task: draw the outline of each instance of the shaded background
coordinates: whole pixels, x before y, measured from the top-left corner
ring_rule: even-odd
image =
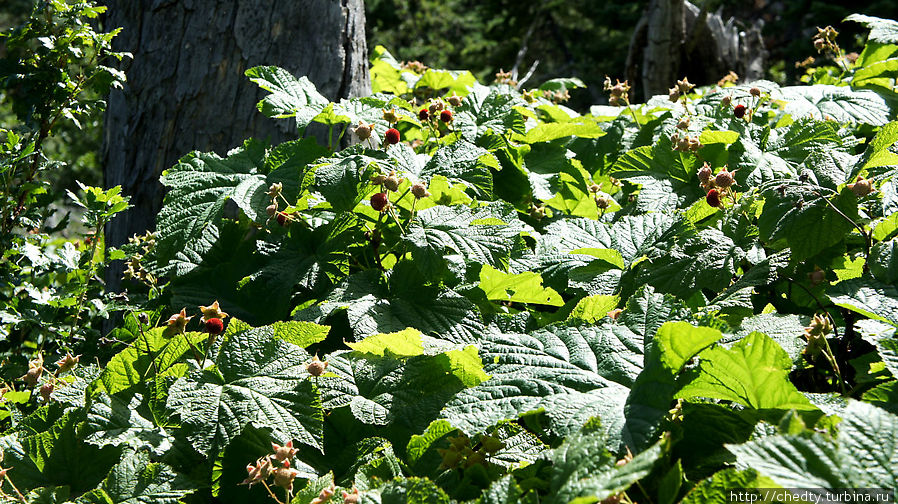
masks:
[[[378,45],[386,46],[400,61],[418,60],[432,68],[469,69],[484,83],[492,82],[496,72],[517,67],[520,76],[526,74],[535,61],[539,61],[533,74],[523,87],[535,87],[549,78],[575,76],[587,83],[587,89],[575,90],[569,105],[581,111],[587,111],[590,104],[607,103],[601,84],[606,75],[623,78],[631,34],[649,1],[539,0],[524,2],[513,0],[365,0],[369,53]],[[764,40],[768,51],[767,78],[784,85],[797,84],[801,70],[796,70],[795,63],[816,54],[810,42],[817,26],[833,25],[840,31],[839,42],[847,52],[860,50],[866,30],[856,23],[840,23],[845,16],[855,12],[892,19],[898,18],[898,3],[893,0],[816,1],[808,0],[701,0],[694,2],[713,12],[720,11],[724,19],[732,17],[746,27],[762,19]],[[102,185],[102,172],[98,156],[102,141],[102,117],[79,130],[68,124],[51,142],[47,152],[54,158],[71,160],[68,168],[59,172],[54,185],[59,189],[74,188],[76,178],[92,185]],[[35,0],[4,0],[0,5],[0,32],[15,25],[29,12]],[[0,107],[0,124],[8,124],[15,117]]]

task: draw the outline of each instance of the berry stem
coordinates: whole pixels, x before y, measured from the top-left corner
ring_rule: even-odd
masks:
[[[6,472],[4,472],[3,475],[5,481],[9,483],[15,493],[17,497],[23,504],[28,502],[23,495],[14,484],[12,480],[11,480]]]
[[[273,492],[270,487],[265,480],[261,480],[261,482],[267,491],[271,498],[275,500],[278,504],[286,504],[280,500]]]
[[[819,192],[815,190],[814,194],[820,198],[833,210],[852,224],[865,239],[865,251],[864,249],[865,261],[864,270],[867,271],[869,263],[869,257],[872,246],[872,233],[868,233],[857,223],[852,219],[846,215],[824,196]]]
[[[432,121],[428,121],[428,128],[426,137],[423,145],[426,153],[427,147],[427,143],[432,139],[438,139],[439,137],[438,131],[435,129]]]
[[[340,144],[346,132],[349,128],[349,124],[347,123],[346,123],[337,138],[336,143],[338,145]],[[368,140],[370,141],[370,137]]]
[[[629,100],[626,101],[626,106],[633,118],[638,127],[641,129],[642,125],[639,120],[630,104]]]
[[[411,188],[411,184],[395,201],[397,203],[405,197],[409,192]]]
[[[823,353],[835,373],[841,389],[843,396],[847,396],[847,389],[843,379],[837,362],[826,337],[823,337],[824,348]]]
[[[414,198],[412,202],[411,208],[411,212],[409,218],[407,222],[407,224],[409,227],[414,219],[416,212],[416,205],[418,198]]]
[[[390,215],[396,223],[400,230],[402,235],[406,235],[406,232],[394,210],[392,206],[388,207],[388,211]]]
[[[839,335],[835,319],[831,314],[824,306],[820,300],[811,290],[801,283],[797,282],[792,277],[784,277],[784,279],[790,282],[790,285],[796,285],[804,290],[810,296],[814,299],[818,306],[830,320],[832,327],[834,337],[838,339]],[[843,395],[848,393],[845,383],[843,379],[836,359],[826,338],[823,336],[824,347],[823,352],[828,362],[829,362],[835,373]]]
[[[833,44],[834,59],[839,66],[843,71],[845,73],[849,72],[849,68],[842,53],[841,47],[837,44]]]
[[[796,281],[792,277],[786,276],[782,277],[792,285],[796,285],[801,288],[811,297],[812,297],[820,309],[830,319],[835,337],[839,337],[835,319],[833,317],[820,300],[813,292],[804,285]]]
[[[143,330],[143,326],[134,314],[130,312],[131,316],[134,317],[141,335],[146,345],[147,356],[151,361],[155,376],[159,374],[159,371],[155,360],[152,355],[149,341]]]

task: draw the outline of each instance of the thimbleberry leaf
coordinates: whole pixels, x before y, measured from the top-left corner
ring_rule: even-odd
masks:
[[[247,69],[246,74],[252,82],[259,85],[262,89],[271,93],[258,103],[257,109],[268,117],[280,118],[295,117],[298,128],[302,131],[329,101],[318,92],[314,84],[305,76],[297,78],[284,69],[272,66],[259,66]]]
[[[118,464],[113,467],[105,481],[97,488],[81,496],[76,502],[80,504],[176,504],[185,496],[195,491],[196,487],[189,478],[176,472],[170,467],[162,463],[152,463],[148,452],[127,450]]]
[[[305,365],[311,358],[308,352],[296,346],[274,338],[272,326],[252,328],[229,334],[217,356],[214,367],[191,373],[175,382],[170,388],[167,407],[180,418],[183,427],[187,432],[187,438],[198,451],[205,454],[218,453],[248,425],[270,429],[276,439],[293,439],[316,448],[322,448],[323,415],[317,388],[310,378]]]

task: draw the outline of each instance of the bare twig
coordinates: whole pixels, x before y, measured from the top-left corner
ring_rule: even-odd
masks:
[[[518,82],[518,88],[521,88],[522,85],[531,78],[539,64],[541,60],[536,59],[531,66],[528,71]]]
[[[516,60],[511,70],[511,75],[513,80],[517,80],[519,68],[523,61],[528,49],[528,42],[538,24],[543,18],[539,15],[546,3],[545,0],[536,8],[533,19],[521,41],[521,46],[516,56]]]

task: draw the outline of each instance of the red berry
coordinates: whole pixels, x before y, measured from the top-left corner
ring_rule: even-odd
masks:
[[[746,108],[745,105],[740,104],[734,107],[734,116],[737,118],[743,118],[746,112]]]
[[[286,213],[282,212],[278,212],[276,218],[279,225],[283,226],[287,226],[288,224],[288,217]]]
[[[389,202],[386,192],[381,192],[373,195],[370,200],[371,205],[374,210],[381,212],[386,209]]]
[[[447,123],[451,122],[453,118],[452,116],[452,112],[449,110],[443,110],[440,114],[440,119],[442,122]]]
[[[396,128],[391,128],[386,131],[385,136],[385,141],[389,144],[397,144],[400,140],[400,133]]]
[[[421,121],[427,121],[429,118],[429,112],[427,108],[423,108],[419,111],[418,116]]]
[[[706,201],[710,206],[715,207],[720,207],[721,205],[719,192],[715,189],[710,189],[706,195]]]
[[[223,330],[223,321],[219,318],[209,318],[205,323],[205,330],[209,333],[215,335],[220,334]]]

